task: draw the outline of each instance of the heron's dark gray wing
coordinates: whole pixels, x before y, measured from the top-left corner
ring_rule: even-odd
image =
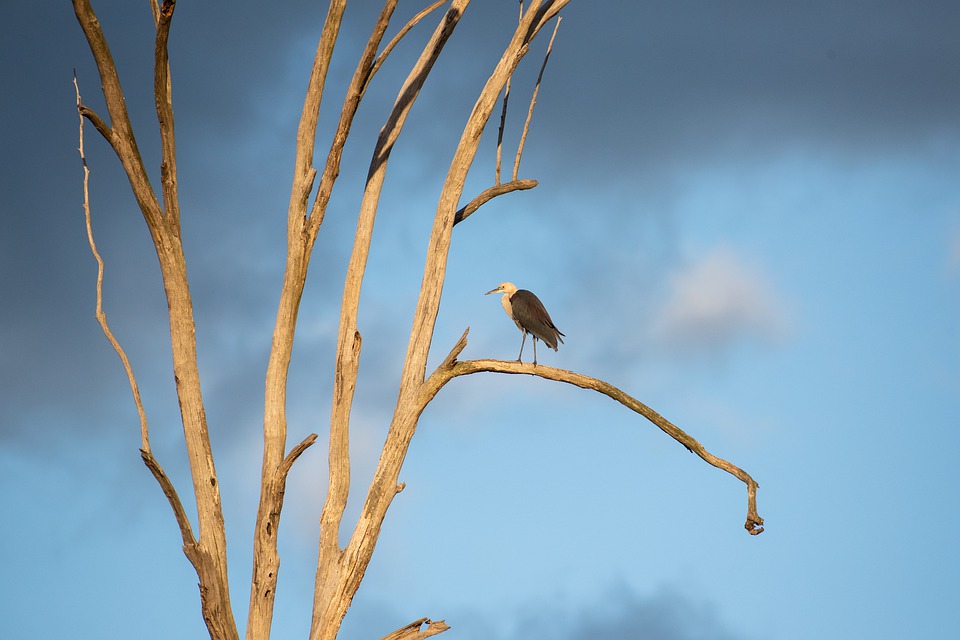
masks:
[[[562,343],[561,334],[554,324],[544,306],[534,293],[521,289],[511,296],[510,301],[515,321],[524,329],[538,338],[551,348],[557,351],[558,341]]]

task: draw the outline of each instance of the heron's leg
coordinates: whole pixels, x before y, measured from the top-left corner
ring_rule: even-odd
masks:
[[[522,339],[520,353],[517,360],[519,362],[521,362],[523,348],[525,343],[525,340],[527,333],[526,331],[522,331],[523,338]]]
[[[533,347],[534,353],[533,364],[535,365],[537,364],[536,351],[536,346],[537,340],[536,336],[533,336],[532,341],[533,339]]]

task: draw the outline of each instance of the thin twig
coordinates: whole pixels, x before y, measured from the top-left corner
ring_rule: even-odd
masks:
[[[506,84],[504,92],[500,122],[498,130],[498,134],[496,151],[495,174],[494,184],[499,185],[501,181],[502,151],[502,143],[504,135],[506,114],[511,85],[511,78],[507,78]]]
[[[79,152],[82,162],[84,173],[83,187],[85,220],[88,240],[91,251],[98,265],[98,271],[96,287],[96,307],[95,316],[109,342],[120,358],[128,378],[138,414],[141,428],[142,450],[150,454],[148,423],[137,382],[127,355],[110,328],[103,307],[103,283],[105,266],[94,239],[89,194],[89,181],[90,171],[85,157],[84,144],[84,116],[89,114],[89,110],[83,107],[76,74],[74,74],[74,80],[79,118]]]
[[[556,36],[562,18],[558,17],[556,22],[554,31],[549,42],[538,76],[532,95],[527,115],[518,147],[513,170],[512,179],[516,180],[518,175],[521,158],[533,112],[544,71],[551,53],[554,40]]]

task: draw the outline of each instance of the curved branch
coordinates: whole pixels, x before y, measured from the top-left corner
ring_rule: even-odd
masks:
[[[78,104],[78,109],[81,115],[89,120],[102,136],[109,141],[114,135],[112,130],[108,124],[92,109],[82,104]],[[76,72],[74,72],[75,87],[76,85]]]
[[[84,170],[83,189],[84,201],[83,205],[88,242],[98,267],[96,286],[96,305],[95,316],[105,336],[119,357],[126,373],[140,421],[142,446],[142,451],[150,452],[149,432],[148,423],[138,384],[126,353],[110,328],[103,306],[103,286],[105,263],[97,247],[93,232],[89,192],[89,180],[90,172],[85,155],[84,142],[84,117],[89,118],[99,130],[98,122],[101,126],[107,126],[93,112],[83,106],[76,73],[74,79],[79,117],[79,144],[78,149]]]
[[[665,433],[709,464],[729,473],[744,483],[748,491],[748,509],[745,528],[752,536],[763,532],[763,519],[759,516],[756,506],[756,491],[759,485],[750,475],[740,468],[706,450],[701,443],[648,406],[616,387],[602,380],[570,371],[541,365],[495,360],[479,360],[457,361],[456,357],[466,344],[466,331],[451,353],[423,384],[420,397],[421,411],[435,396],[444,385],[455,377],[483,372],[531,375],[569,384],[585,389],[591,389],[607,396],[646,418]]]
[[[505,183],[499,183],[483,191],[467,204],[456,212],[453,224],[455,225],[461,222],[471,215],[485,203],[498,196],[515,191],[532,189],[538,185],[538,181],[529,179],[525,180],[515,180]]]
[[[279,475],[281,480],[285,482],[287,476],[293,464],[300,456],[304,451],[315,443],[318,437],[316,433],[312,433],[290,451],[279,468]]]

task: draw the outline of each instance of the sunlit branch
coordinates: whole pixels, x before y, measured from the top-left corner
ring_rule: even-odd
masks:
[[[161,186],[165,213],[168,222],[175,227],[179,226],[180,219],[177,179],[175,134],[169,59],[167,46],[172,19],[176,4],[175,0],[163,0],[159,13],[155,14],[156,26],[154,87],[155,102],[161,142]]]
[[[496,149],[495,175],[494,184],[498,186],[501,182],[502,148],[508,104],[512,81],[512,75],[508,78],[505,86],[500,119]],[[519,1],[519,21],[523,20],[523,1]],[[513,178],[516,179],[516,174]]]
[[[83,106],[77,79],[74,75],[79,123],[79,151],[84,173],[83,185],[85,221],[89,246],[98,266],[98,272],[96,286],[96,307],[95,316],[103,332],[120,359],[126,373],[139,417],[141,430],[142,449],[149,455],[150,449],[148,424],[137,381],[127,355],[110,328],[103,307],[103,283],[105,266],[94,239],[89,194],[89,181],[90,171],[86,160],[84,148],[84,117],[92,113]]]
[[[644,417],[662,431],[709,464],[727,472],[739,479],[748,487],[748,509],[745,528],[752,536],[763,532],[763,520],[758,514],[756,504],[756,492],[759,485],[749,474],[735,465],[710,453],[701,443],[648,406],[619,389],[599,379],[570,371],[541,365],[511,361],[489,360],[477,360],[459,361],[456,358],[466,345],[468,329],[441,364],[423,384],[421,390],[420,403],[424,408],[446,383],[455,377],[483,372],[531,375],[569,384],[586,389],[591,389],[607,396]]]
[[[432,621],[427,618],[421,618],[381,638],[380,640],[421,640],[438,634],[448,630],[451,627],[442,620],[438,621]],[[427,628],[422,628],[425,623]]]
[[[363,87],[363,92],[365,92],[371,81],[386,59],[395,47],[408,32],[423,18],[440,6],[446,3],[449,0],[437,0],[436,2],[419,12],[399,31],[378,56],[371,68],[365,81]]]
[[[470,216],[484,204],[494,198],[514,191],[531,189],[537,186],[537,180],[515,180],[505,183],[500,183],[488,188],[479,194],[466,205],[456,212],[454,220],[454,225],[458,224]]]

